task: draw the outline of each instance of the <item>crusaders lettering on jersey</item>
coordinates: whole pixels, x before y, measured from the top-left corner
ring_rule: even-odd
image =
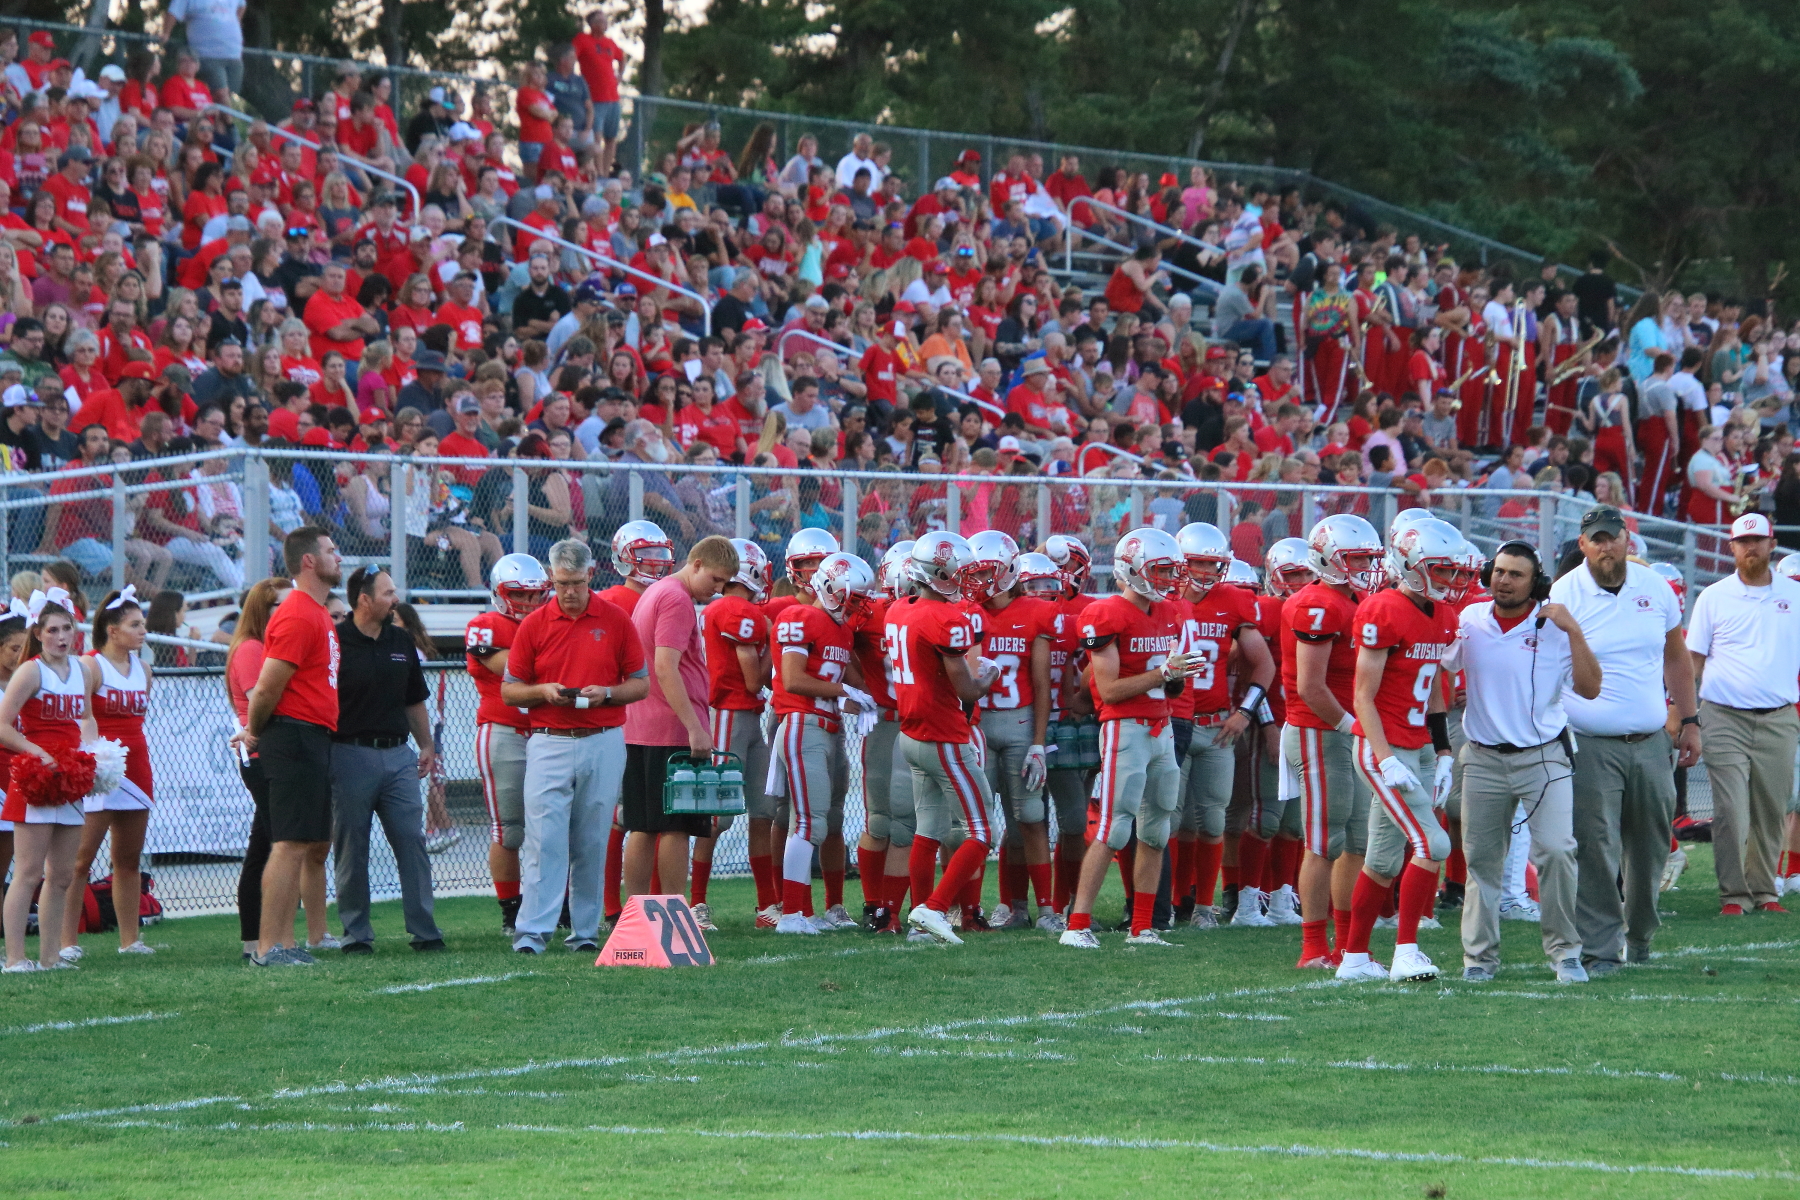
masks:
[[[789,692],[783,682],[786,656],[805,654],[805,674],[831,683],[841,681],[851,660],[851,630],[839,624],[819,609],[810,605],[794,605],[783,611],[774,624],[775,651],[783,656],[777,663],[774,679],[774,711],[779,715],[794,714],[820,716],[835,721],[839,718],[835,698],[803,696]]]
[[[1403,590],[1391,589],[1373,594],[1358,607],[1355,618],[1358,644],[1365,649],[1389,649],[1375,703],[1387,741],[1399,749],[1418,749],[1431,741],[1426,721],[1441,659],[1457,636],[1459,618],[1450,604],[1428,604],[1423,610]],[[1354,732],[1365,735],[1360,718]]]
[[[1030,667],[1032,646],[1039,637],[1052,638],[1060,614],[1047,602],[1031,597],[1018,597],[999,610],[985,609],[979,614],[983,656],[992,660],[1000,667],[1000,674],[990,691],[981,698],[981,707],[997,710],[1009,710],[1032,706],[1035,698]]]
[[[1159,670],[1177,647],[1186,617],[1185,601],[1154,601],[1146,613],[1123,596],[1113,595],[1086,606],[1078,622],[1083,645],[1093,652],[1112,642],[1118,646],[1118,678],[1122,679]],[[1161,721],[1172,715],[1165,687],[1159,685],[1145,693],[1112,705],[1102,701],[1097,678],[1092,685],[1092,696],[1101,721],[1134,718]]]

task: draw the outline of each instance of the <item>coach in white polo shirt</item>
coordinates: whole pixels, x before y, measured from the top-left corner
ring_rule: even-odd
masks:
[[[1695,603],[1686,639],[1699,685],[1702,745],[1713,799],[1713,843],[1722,914],[1741,915],[1751,907],[1782,913],[1775,888],[1778,857],[1782,849],[1784,812],[1793,790],[1796,745],[1800,742],[1800,720],[1795,709],[1800,687],[1800,582],[1772,572],[1769,560],[1775,544],[1771,522],[1761,513],[1740,516],[1732,526],[1730,544],[1737,570],[1703,590]]]
[[[1461,830],[1469,880],[1461,921],[1466,982],[1491,982],[1499,966],[1500,904],[1505,863],[1517,807],[1523,805],[1531,836],[1530,858],[1538,873],[1543,947],[1561,983],[1587,982],[1576,923],[1577,871],[1573,813],[1573,747],[1563,702],[1565,688],[1590,701],[1601,694],[1602,672],[1573,615],[1561,604],[1545,603],[1551,585],[1534,548],[1525,542],[1503,543],[1483,576],[1493,601],[1468,605],[1461,613],[1458,637],[1444,668],[1465,673],[1467,701],[1463,722]]]
[[[1648,962],[1651,939],[1659,924],[1656,906],[1662,870],[1670,852],[1675,796],[1673,768],[1697,762],[1700,747],[1691,662],[1680,630],[1681,610],[1671,586],[1646,566],[1628,561],[1629,545],[1622,514],[1615,508],[1600,505],[1582,516],[1579,543],[1585,561],[1554,582],[1549,598],[1570,610],[1602,670],[1600,696],[1590,700],[1566,691],[1562,700],[1577,741],[1573,787],[1578,872],[1576,922],[1584,966],[1591,976],[1612,974],[1625,962]],[[1672,744],[1666,729],[1665,691],[1681,719],[1678,741]],[[1616,881],[1623,876],[1623,899]]]

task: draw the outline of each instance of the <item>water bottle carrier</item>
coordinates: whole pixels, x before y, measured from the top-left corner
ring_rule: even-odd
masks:
[[[737,816],[746,814],[742,760],[735,754],[716,752],[707,760],[697,760],[687,753],[676,753],[669,757],[663,785],[663,810],[665,814]]]

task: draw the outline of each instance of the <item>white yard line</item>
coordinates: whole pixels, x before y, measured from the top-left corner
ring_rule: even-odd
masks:
[[[17,1035],[121,1025],[178,1018],[179,1012],[160,1013],[156,1012],[146,1012],[140,1014],[89,1018],[76,1020],[44,1022],[30,1025],[0,1029],[0,1036]]]
[[[414,984],[396,985],[372,990],[372,994],[393,995],[428,992],[442,988],[479,985],[503,982],[519,978],[535,977],[535,972],[509,972],[501,975],[472,977]]]

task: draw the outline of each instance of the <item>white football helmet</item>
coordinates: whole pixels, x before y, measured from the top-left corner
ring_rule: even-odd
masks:
[[[541,563],[533,556],[523,553],[512,553],[499,558],[490,571],[491,598],[495,610],[514,619],[520,619],[543,604],[550,594],[550,581]]]
[[[1462,537],[1454,528],[1440,521],[1419,523],[1401,532],[1391,553],[1401,577],[1400,586],[1429,600],[1453,603],[1461,600],[1475,578],[1475,572],[1469,568]]]
[[[1319,521],[1308,536],[1309,564],[1320,580],[1333,585],[1346,585],[1359,594],[1367,594],[1379,586],[1382,576],[1383,543],[1381,537],[1364,518],[1351,514],[1334,514]]]
[[[784,568],[787,577],[798,588],[809,588],[812,574],[826,556],[840,552],[841,548],[835,536],[825,529],[806,528],[798,531],[789,539],[785,552]]]
[[[1390,535],[1389,548],[1384,558],[1384,567],[1388,582],[1394,586],[1403,586],[1406,576],[1406,567],[1403,555],[1398,548],[1399,544],[1409,533],[1421,529],[1430,528],[1447,538],[1457,547],[1457,554],[1466,563],[1466,554],[1469,544],[1459,531],[1447,522],[1429,515],[1416,517],[1405,524],[1397,527]],[[1477,563],[1474,568],[1478,574],[1482,563]]]
[[[1283,599],[1316,580],[1317,576],[1310,563],[1309,549],[1305,540],[1294,537],[1278,539],[1265,554],[1265,586],[1269,594]]]
[[[611,547],[614,570],[621,578],[648,586],[667,575],[674,567],[674,547],[669,535],[657,525],[645,520],[625,522],[613,535]]]
[[[1233,557],[1228,537],[1212,524],[1196,522],[1182,526],[1174,537],[1183,555],[1190,585],[1202,598],[1215,586],[1226,579]]]
[[[964,598],[975,603],[983,603],[995,596],[1011,590],[1018,580],[1017,562],[1019,555],[1017,544],[1012,537],[1000,530],[982,530],[967,540],[971,551],[971,562],[964,575]]]
[[[1042,551],[1064,573],[1065,581],[1076,592],[1082,591],[1090,573],[1092,556],[1080,540],[1070,535],[1058,534],[1046,539]]]
[[[968,542],[959,535],[945,531],[932,531],[915,540],[906,565],[906,577],[913,585],[926,589],[944,600],[960,600],[962,595],[962,575],[972,560],[972,553]]]
[[[1150,527],[1141,527],[1126,534],[1116,545],[1113,560],[1113,576],[1121,590],[1128,590],[1153,601],[1168,600],[1179,594],[1187,579],[1187,568],[1176,539],[1166,532]]]
[[[1396,538],[1404,531],[1426,520],[1439,520],[1429,508],[1415,507],[1398,511],[1388,526],[1387,545],[1392,546]]]
[[[915,544],[912,540],[896,542],[883,556],[879,567],[878,576],[880,586],[897,600],[906,594],[906,577],[905,564]]]
[[[1019,556],[1017,562],[1018,579],[1025,595],[1057,601],[1065,594],[1066,582],[1063,573],[1048,556],[1037,552],[1027,552]]]
[[[752,594],[752,600],[759,605],[766,601],[771,582],[769,561],[766,554],[758,544],[747,539],[734,538],[730,541],[738,556],[739,569],[732,582],[745,586]]]
[[[1786,554],[1777,564],[1775,568],[1776,572],[1793,579],[1800,580],[1800,551]]]
[[[818,565],[812,576],[814,590],[826,612],[840,625],[867,609],[877,587],[874,570],[860,557],[838,552],[826,556]]]
[[[1668,563],[1653,563],[1649,568],[1667,582],[1675,594],[1679,608],[1684,610],[1687,590],[1686,580],[1679,569]],[[1795,579],[1800,579],[1800,551],[1787,555],[1776,567],[1777,572]]]
[[[1245,561],[1234,558],[1228,566],[1225,582],[1244,587],[1254,592],[1260,588],[1261,582],[1254,567]]]

